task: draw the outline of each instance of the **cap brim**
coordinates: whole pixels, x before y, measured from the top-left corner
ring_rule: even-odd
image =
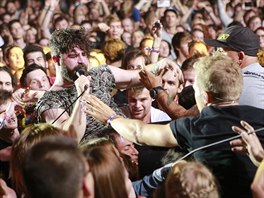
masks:
[[[228,47],[228,45],[227,44],[214,39],[206,39],[205,37],[204,41],[208,46],[219,47],[223,47],[221,48]]]

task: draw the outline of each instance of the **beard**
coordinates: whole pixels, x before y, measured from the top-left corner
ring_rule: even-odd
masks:
[[[63,78],[70,82],[73,82],[79,78],[79,75],[83,75],[87,76],[87,68],[84,64],[80,64],[76,66],[73,70],[69,70],[67,66],[63,63],[61,63],[61,74]]]

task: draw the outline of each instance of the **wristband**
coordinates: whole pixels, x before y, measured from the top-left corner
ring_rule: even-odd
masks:
[[[117,114],[112,114],[107,121],[107,125],[110,125],[111,121],[119,117]]]
[[[160,51],[161,50],[152,48],[151,51],[152,52],[156,53],[160,53]]]

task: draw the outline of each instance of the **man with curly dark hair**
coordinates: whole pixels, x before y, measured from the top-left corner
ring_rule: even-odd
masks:
[[[50,91],[46,92],[44,96],[39,101],[36,108],[38,115],[39,121],[52,123],[65,130],[71,130],[76,136],[78,140],[84,139],[99,135],[99,131],[106,127],[91,117],[84,114],[81,110],[79,99],[73,104],[73,101],[81,94],[86,91],[88,91],[99,98],[110,106],[120,115],[122,115],[122,113],[114,102],[111,94],[114,87],[121,89],[138,85],[140,83],[139,78],[138,70],[123,70],[116,67],[106,65],[96,68],[89,69],[89,62],[88,57],[90,50],[90,45],[88,37],[84,29],[64,29],[53,32],[50,42],[52,57],[56,65],[56,79]],[[153,71],[157,71],[159,67],[170,66],[172,67],[177,66],[170,60],[165,59],[152,65],[147,66],[146,68]],[[75,75],[78,73],[86,74],[84,75]]]

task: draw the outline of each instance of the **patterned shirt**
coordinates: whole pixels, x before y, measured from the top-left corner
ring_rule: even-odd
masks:
[[[112,94],[112,90],[115,85],[115,80],[110,68],[105,65],[97,68],[93,68],[88,72],[91,77],[90,86],[90,93],[101,99],[105,103],[109,106],[119,115],[124,116],[121,110],[117,106],[113,99]],[[77,98],[77,94],[76,87],[73,85],[72,87],[66,88],[62,90],[54,91],[50,91],[46,92],[42,98],[37,102],[36,109],[37,113],[39,122],[43,121],[41,114],[45,111],[51,109],[57,109],[55,108],[66,109],[68,106],[67,112],[70,116],[73,109],[73,105],[71,106],[72,102]],[[107,127],[101,123],[93,118],[87,114],[87,124],[85,133],[82,142],[88,139],[102,135],[101,132],[103,130]]]

